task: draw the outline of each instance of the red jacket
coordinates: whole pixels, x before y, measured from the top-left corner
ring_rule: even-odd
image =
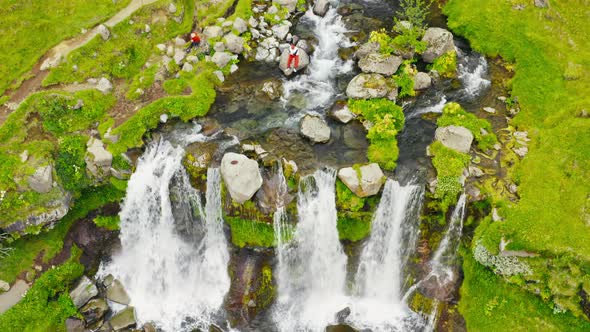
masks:
[[[195,36],[191,38],[192,42],[196,43],[200,43],[200,41],[201,41],[199,36],[197,35],[195,35]]]

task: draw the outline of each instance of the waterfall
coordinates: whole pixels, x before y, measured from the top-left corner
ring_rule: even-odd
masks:
[[[353,61],[344,62],[338,55],[339,48],[345,48],[353,46],[345,34],[348,31],[341,21],[341,16],[337,14],[336,6],[332,6],[328,11],[324,17],[317,16],[313,13],[311,5],[310,8],[301,19],[300,23],[307,24],[311,26],[318,43],[311,57],[307,72],[294,79],[285,81],[284,86],[284,99],[288,101],[294,93],[303,93],[307,101],[307,110],[322,109],[329,106],[338,91],[335,85],[335,79],[337,75],[351,72],[353,67]]]
[[[347,258],[340,243],[336,225],[337,217],[335,202],[335,184],[336,174],[334,170],[318,170],[312,175],[301,180],[298,196],[298,205],[299,221],[292,241],[280,245],[277,249],[283,258],[278,267],[278,299],[273,317],[280,331],[323,331],[327,325],[334,320],[335,313],[343,308],[346,298],[344,294]]]
[[[475,53],[473,55],[463,56],[459,56],[458,71],[458,79],[463,83],[463,88],[461,92],[466,98],[471,99],[475,98],[485,89],[491,85],[491,81],[485,77],[488,75],[488,66],[485,57],[479,54]]]
[[[407,248],[413,246],[418,230],[412,221],[416,219],[421,208],[423,192],[421,186],[415,185],[402,186],[396,181],[388,179],[385,185],[382,197],[372,222],[371,236],[361,253],[360,262],[356,276],[357,298],[353,301],[352,311],[353,315],[352,320],[357,324],[375,331],[405,330],[421,323],[415,314],[411,313],[401,300],[401,292],[403,285],[403,270],[409,254]]]
[[[121,221],[121,252],[113,257],[112,261],[101,267],[101,275],[111,273],[123,283],[131,299],[131,305],[135,307],[138,322],[153,321],[163,331],[189,331],[196,327],[208,328],[210,322],[221,306],[230,284],[227,268],[229,257],[226,240],[222,231],[220,185],[220,175],[217,169],[208,169],[206,205],[203,210],[198,192],[191,187],[181,162],[184,152],[182,147],[173,145],[165,139],[151,143],[139,161],[135,172],[130,179],[120,215]],[[192,140],[203,138],[195,135]]]
[[[424,330],[424,332],[431,332],[435,330],[437,321],[437,317],[438,311],[439,301],[435,299],[433,299],[431,312],[428,317],[427,320],[426,326]]]

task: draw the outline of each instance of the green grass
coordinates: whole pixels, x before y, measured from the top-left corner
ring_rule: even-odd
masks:
[[[553,1],[549,9],[539,9],[529,4],[521,11],[510,8],[516,2],[504,1],[450,0],[443,10],[449,18],[449,28],[467,38],[474,49],[491,56],[500,56],[515,63],[515,74],[510,83],[512,99],[517,96],[521,110],[511,123],[521,130],[527,130],[532,140],[529,144],[529,153],[516,167],[511,179],[518,184],[520,200],[516,203],[506,201],[496,203],[505,222],[490,224],[481,235],[481,241],[492,249],[502,237],[511,241],[508,249],[522,249],[536,252],[547,258],[575,255],[573,266],[590,263],[590,235],[588,228],[590,205],[589,195],[590,189],[590,121],[576,116],[582,110],[590,107],[590,77],[589,72],[590,46],[587,37],[590,33],[587,14],[582,8],[586,8],[587,2],[575,0]],[[463,306],[480,309],[474,296],[462,299]],[[549,275],[555,273],[549,265],[544,268],[537,266],[535,273]],[[466,316],[468,325],[478,324],[478,316]],[[571,323],[570,330],[587,323],[579,321]],[[496,288],[499,282],[496,278],[488,287]],[[467,269],[466,280],[472,278]],[[503,321],[516,321],[511,318]],[[531,297],[530,301],[538,301]]]
[[[21,331],[25,332],[48,331],[66,331],[64,322],[68,317],[77,315],[77,310],[68,293],[70,285],[84,273],[84,266],[77,262],[82,251],[73,245],[70,259],[65,264],[49,270],[40,277],[27,292],[21,301],[0,316],[0,330],[5,331]]]
[[[209,1],[200,1],[197,7],[197,17],[200,27],[203,28],[209,25],[213,25],[216,23],[216,19],[223,16],[232,5],[235,2],[232,0],[226,0],[217,2]]]
[[[231,217],[227,216],[223,219],[230,225],[231,233],[231,239],[233,244],[241,248],[247,246],[268,247],[272,247],[276,245],[275,240],[273,225],[266,223],[250,220],[245,220],[238,217]]]
[[[128,4],[130,0],[113,1],[109,0],[86,1],[82,0],[58,1],[26,1],[0,0],[0,13],[3,29],[0,29],[0,49],[4,50],[0,53],[0,96],[17,79],[33,68],[34,65],[48,49],[65,39],[79,34],[82,28],[89,28],[106,19]]]
[[[371,226],[372,212],[350,212],[348,213],[339,213],[338,216],[337,227],[339,235],[339,240],[346,240],[354,242],[361,240],[365,238],[370,235],[371,230]]]
[[[115,216],[98,216],[93,219],[94,223],[98,226],[104,228],[108,230],[119,230],[120,228],[120,219],[118,215],[113,215]]]
[[[235,20],[235,18],[239,17],[247,21],[253,14],[252,9],[252,0],[238,0],[234,13],[229,19],[234,20]]]
[[[460,291],[461,299],[459,303],[459,310],[465,319],[468,331],[586,331],[590,329],[590,323],[577,319],[569,313],[554,313],[552,309],[538,297],[516,286],[507,283],[484,266],[478,264],[468,251],[464,249],[463,256],[463,269],[465,277]]]
[[[396,166],[396,162],[399,155],[399,150],[397,144],[397,134],[404,127],[405,117],[401,108],[393,102],[386,99],[354,100],[348,100],[348,108],[354,113],[360,116],[361,120],[365,120],[369,121],[374,125],[368,130],[367,137],[371,143],[368,149],[367,156],[370,162],[378,163],[380,167],[386,170],[394,170]]]
[[[481,150],[485,151],[498,142],[496,136],[493,132],[490,122],[484,119],[479,118],[473,114],[466,111],[457,103],[452,102],[445,105],[442,111],[443,115],[437,119],[437,126],[442,127],[454,125],[455,126],[461,126],[467,128],[473,135],[475,140],[478,144],[478,146]],[[488,133],[486,134],[482,134],[482,129]]]
[[[191,29],[193,16],[187,13],[193,13],[195,1],[183,0],[185,14],[183,22],[178,23],[170,17],[165,21],[152,22],[152,15],[160,9],[167,11],[168,1],[163,1],[141,8],[128,19],[121,22],[111,29],[112,37],[105,41],[98,35],[86,45],[74,51],[67,57],[67,61],[52,69],[43,82],[44,86],[62,83],[82,82],[91,77],[104,77],[132,79],[141,71],[146,62],[154,51],[157,44],[166,42],[176,36],[187,32]],[[151,25],[151,32],[147,34],[143,32],[146,24]],[[75,64],[78,68],[75,72],[73,68]]]
[[[125,193],[120,191],[109,185],[101,187],[89,188],[84,190],[66,216],[61,220],[51,229],[36,235],[28,235],[20,238],[8,245],[14,249],[9,256],[0,261],[0,279],[12,283],[21,272],[32,268],[33,263],[36,257],[41,254],[43,262],[49,262],[63,247],[63,241],[70,227],[75,221],[85,217],[89,212],[98,208],[108,203],[120,201],[123,197]]]

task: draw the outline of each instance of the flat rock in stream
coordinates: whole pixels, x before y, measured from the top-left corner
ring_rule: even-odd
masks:
[[[394,74],[398,69],[402,62],[402,58],[394,55],[386,55],[378,53],[370,53],[362,58],[358,63],[360,69],[365,73],[374,73],[381,74],[386,76],[390,76]]]
[[[341,168],[338,172],[338,178],[355,194],[360,197],[368,197],[377,194],[380,190],[385,180],[385,176],[377,163],[373,163],[361,166],[358,170],[352,167]]]
[[[448,126],[446,127],[440,127],[436,129],[435,134],[435,140],[439,141],[445,146],[456,151],[464,153],[468,153],[470,149],[473,139],[473,135],[467,128],[459,126]]]
[[[287,77],[294,73],[293,68],[287,68],[287,66],[289,55],[289,50],[285,49],[281,54],[279,63],[279,67]],[[307,52],[302,49],[299,49],[299,62],[297,68],[297,72],[302,70],[309,65],[310,60]],[[291,66],[295,66],[293,62]]]
[[[321,117],[313,115],[307,114],[302,119],[300,123],[300,128],[302,135],[306,137],[315,143],[325,143],[329,141],[331,133],[330,129],[326,123]]]
[[[386,79],[382,75],[378,74],[367,74],[361,73],[353,78],[349,83],[346,90],[346,93],[349,98],[364,99],[381,98],[386,96],[389,91]]]

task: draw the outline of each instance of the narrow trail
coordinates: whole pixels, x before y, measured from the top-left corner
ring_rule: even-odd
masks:
[[[73,51],[85,45],[98,35],[98,30],[99,24],[94,27],[83,34],[61,42],[48,51],[37,63],[31,71],[32,77],[24,81],[18,88],[7,93],[10,97],[9,102],[0,106],[0,125],[3,124],[7,117],[15,110],[17,105],[27,98],[29,95],[42,89],[41,84],[47,75],[50,68],[56,66]],[[132,0],[128,6],[124,8],[102,24],[110,28],[115,26],[130,16],[141,7],[157,2],[159,0]],[[78,90],[84,85],[80,85],[73,90]],[[65,87],[65,91],[70,91]],[[5,105],[11,105],[10,107]]]

